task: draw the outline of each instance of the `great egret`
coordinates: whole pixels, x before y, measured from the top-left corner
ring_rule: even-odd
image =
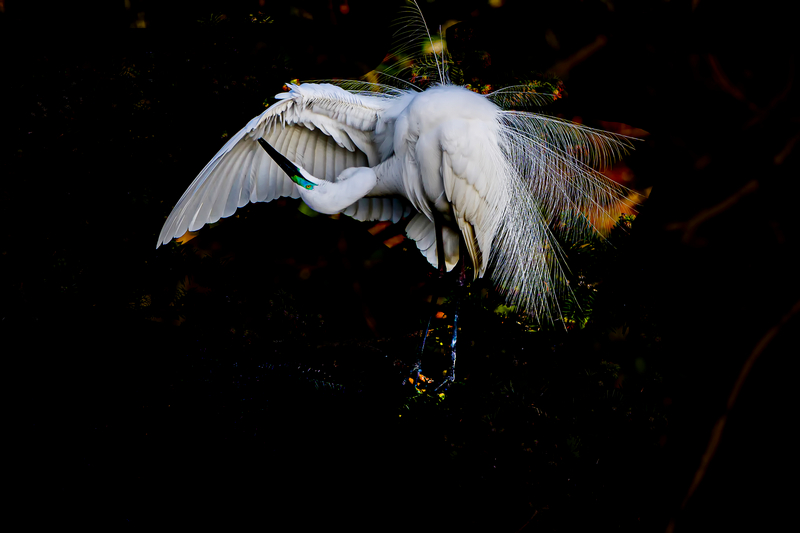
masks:
[[[224,145],[193,181],[169,215],[160,234],[157,246],[230,215],[249,202],[268,202],[282,196],[301,197],[310,208],[325,214],[341,213],[360,220],[397,221],[412,214],[405,231],[432,266],[452,271],[465,247],[476,278],[489,273],[510,304],[541,319],[549,316],[566,288],[562,255],[553,232],[583,231],[562,222],[569,213],[582,213],[590,222],[604,217],[617,218],[612,208],[625,200],[628,191],[595,170],[633,147],[629,138],[540,114],[509,109],[513,104],[549,102],[553,95],[542,95],[526,86],[506,88],[484,95],[449,83],[442,57],[432,51],[437,83],[424,90],[408,84],[403,88],[368,82],[349,82],[288,84],[289,91],[276,95],[278,102],[253,119]],[[436,51],[423,19],[418,26]]]

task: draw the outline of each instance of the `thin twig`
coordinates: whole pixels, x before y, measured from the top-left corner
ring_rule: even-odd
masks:
[[[684,509],[700,484],[706,474],[708,467],[716,452],[728,417],[745,382],[755,362],[777,335],[779,331],[792,317],[800,312],[800,301],[797,301],[787,313],[781,318],[779,322],[767,331],[754,348],[744,364],[729,396],[725,411],[715,424],[709,442],[687,493],[680,506],[680,512]],[[673,533],[677,516],[673,517],[666,529],[667,533]]]
[[[528,525],[538,513],[538,510],[534,512],[534,513],[528,520],[528,521],[519,528],[516,533],[518,533],[528,526]]]
[[[716,205],[702,211],[686,222],[671,224],[666,228],[669,230],[678,230],[682,229],[684,231],[683,242],[687,243],[691,243],[699,226],[734,206],[744,198],[749,195],[755,193],[759,187],[759,182],[754,179],[745,184],[741,189]]]

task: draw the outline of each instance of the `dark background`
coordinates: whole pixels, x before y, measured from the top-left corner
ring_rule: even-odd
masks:
[[[11,423],[6,431],[18,449],[10,457],[21,516],[33,523],[123,525],[259,524],[277,530],[306,530],[316,526],[369,530],[445,527],[491,531],[603,529],[692,530],[777,526],[788,506],[787,478],[792,456],[789,361],[797,346],[797,226],[790,186],[796,178],[798,126],[796,44],[788,11],[768,3],[726,7],[706,2],[653,1],[483,2],[435,2],[422,6],[430,27],[456,18],[465,64],[485,82],[517,70],[556,72],[569,93],[551,112],[591,124],[624,123],[650,132],[628,163],[640,189],[653,188],[629,234],[600,272],[606,296],[583,331],[528,333],[472,300],[465,307],[458,375],[470,377],[442,401],[416,396],[398,380],[414,359],[432,273],[409,243],[389,249],[353,220],[306,216],[293,201],[246,207],[183,246],[154,247],[160,225],[189,182],[222,144],[291,79],[357,78],[379,64],[390,44],[397,3],[341,2],[131,2],[0,2],[4,88],[2,160],[2,330]],[[705,477],[681,511],[716,424],[725,415],[726,426]],[[731,409],[728,397],[741,374],[747,377]]]

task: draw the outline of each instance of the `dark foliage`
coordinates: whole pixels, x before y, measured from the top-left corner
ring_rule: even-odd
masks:
[[[565,324],[542,324],[507,312],[486,282],[471,283],[461,302],[457,381],[443,397],[402,384],[415,360],[435,276],[408,242],[390,249],[381,243],[402,232],[401,226],[370,235],[353,219],[312,216],[292,200],[246,207],[187,242],[154,249],[159,226],[190,180],[223,143],[292,78],[357,77],[382,61],[394,7],[377,2],[290,2],[291,6],[254,2],[194,2],[167,8],[160,3],[131,0],[130,7],[4,2],[0,20],[8,95],[4,100],[2,158],[2,332],[11,387],[12,435],[23,474],[14,484],[31,523],[122,525],[257,525],[278,531],[341,527],[353,530],[445,529],[479,531],[664,530],[673,518],[677,531],[774,526],[789,497],[776,478],[787,466],[790,347],[796,346],[797,230],[786,186],[796,177],[797,71],[786,14],[766,8],[725,12],[704,2],[604,1],[541,3],[532,18],[528,3],[436,2],[427,6],[431,26],[458,16],[463,22],[447,29],[463,79],[478,86],[531,80],[531,71],[557,73],[570,93],[549,111],[601,127],[603,119],[646,129],[651,135],[627,161],[641,188],[654,187],[639,216],[606,239],[566,244],[575,299],[564,303]],[[449,318],[436,321],[424,360],[433,377],[443,367]],[[715,425],[724,415],[727,425],[700,487],[685,500]],[[744,365],[759,355],[732,407],[725,402]],[[440,309],[451,318],[454,298]]]

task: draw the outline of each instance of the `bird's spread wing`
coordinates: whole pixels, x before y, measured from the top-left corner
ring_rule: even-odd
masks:
[[[262,137],[290,160],[294,161],[317,177],[333,182],[344,169],[356,166],[374,166],[380,161],[373,139],[373,133],[381,112],[389,105],[386,99],[353,94],[331,84],[305,84],[300,86],[290,85],[290,91],[276,96],[279,101],[251,121],[228,141],[199,174],[180,199],[168,217],[159,236],[158,245],[165,244],[188,231],[196,231],[204,225],[232,215],[237,208],[256,201],[267,202],[282,196],[299,197],[296,189],[290,180],[261,148],[256,140]],[[349,208],[358,219],[376,219],[377,207],[371,205]],[[387,212],[390,220],[395,216]]]

